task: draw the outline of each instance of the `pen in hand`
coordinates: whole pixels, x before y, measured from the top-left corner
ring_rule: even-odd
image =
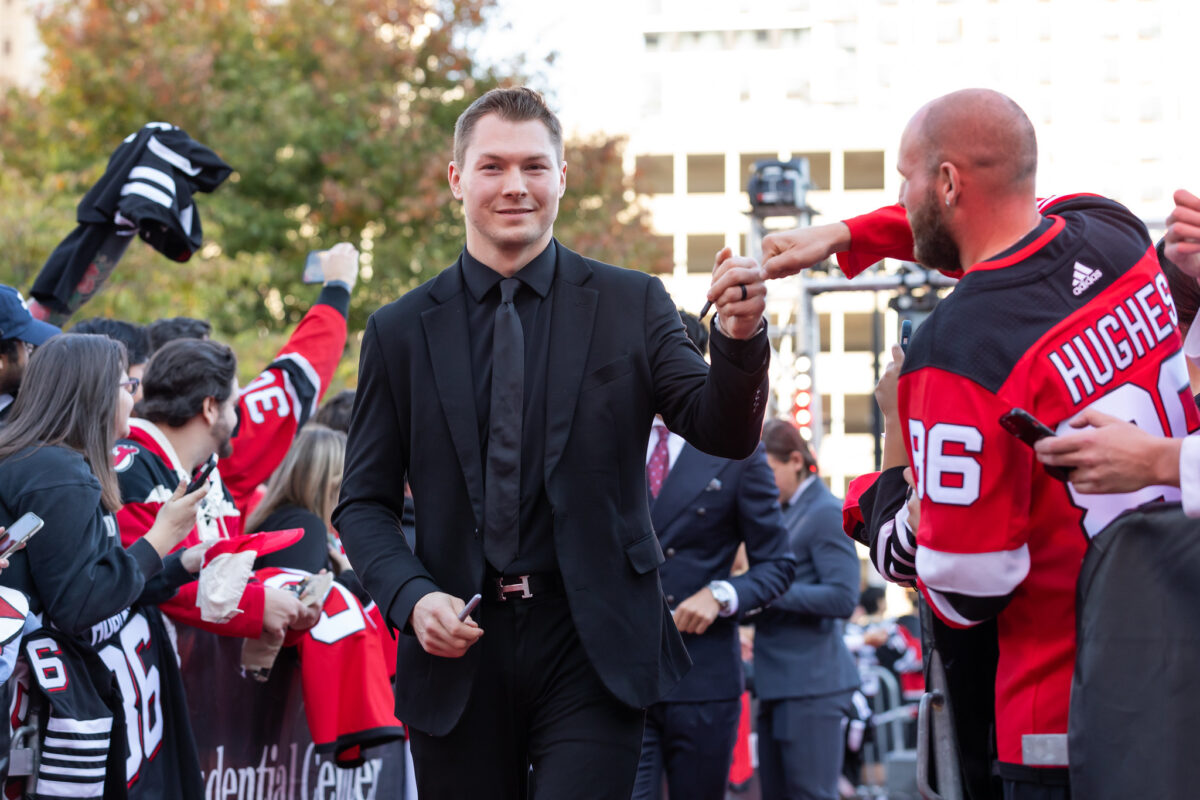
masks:
[[[481,601],[481,594],[476,593],[467,603],[459,614],[458,619],[460,622],[464,622]]]

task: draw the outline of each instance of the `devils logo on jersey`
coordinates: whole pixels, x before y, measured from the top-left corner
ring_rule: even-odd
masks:
[[[134,462],[134,458],[139,450],[135,447],[130,445],[118,444],[113,449],[113,465],[116,472],[125,472]]]

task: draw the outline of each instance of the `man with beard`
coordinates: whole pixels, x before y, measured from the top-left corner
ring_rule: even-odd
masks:
[[[1173,303],[1144,225],[1124,207],[1093,194],[1036,200],[1036,141],[1031,121],[1011,99],[990,90],[962,90],[933,101],[917,112],[904,131],[897,165],[903,179],[899,205],[840,223],[766,237],[763,264],[771,278],[792,274],[837,252],[843,272],[853,277],[883,256],[917,261],[963,278],[914,335],[900,372],[897,410],[919,502],[919,522],[903,510],[873,531],[889,579],[915,582],[941,621],[959,628],[997,621],[999,654],[995,685],[997,763],[1006,798],[1069,798],[1066,745],[1067,715],[1075,648],[1075,584],[1087,541],[1119,514],[1155,495],[1178,499],[1178,489],[1155,487],[1132,494],[1084,495],[1044,470],[1028,447],[1006,432],[999,419],[1016,406],[1061,431],[1086,408],[1131,420],[1157,436],[1182,436],[1200,422],[1189,393]]]
[[[35,348],[61,332],[57,327],[36,319],[31,314],[22,295],[12,287],[0,285],[0,423],[7,418],[20,387],[29,358]]]
[[[213,456],[224,459],[232,454],[231,440],[238,422],[237,409],[239,398],[236,357],[228,346],[209,340],[180,339],[164,345],[151,359],[143,379],[144,396],[130,421],[131,434],[114,448],[114,463],[124,504],[117,516],[121,537],[127,546],[148,531],[161,507],[181,480],[191,480],[194,472]],[[175,596],[161,605],[164,611],[174,620],[225,635],[257,639],[266,630],[282,637],[288,628],[309,628],[317,619],[293,594],[251,581],[240,600],[239,613],[226,623],[203,622],[196,600],[197,583],[185,583]],[[180,547],[241,535],[243,520],[218,469],[213,469],[208,478],[209,490],[198,509],[196,526]]]

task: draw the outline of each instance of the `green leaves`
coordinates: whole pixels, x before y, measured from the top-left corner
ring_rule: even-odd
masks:
[[[462,212],[445,185],[454,121],[473,99],[501,82],[519,82],[519,76],[497,76],[479,65],[462,45],[480,28],[488,0],[84,0],[47,5],[40,27],[47,50],[46,85],[37,97],[13,92],[0,99],[0,227],[0,281],[26,288],[52,249],[74,226],[74,206],[103,170],[109,155],[123,138],[151,120],[176,123],[235,168],[235,174],[212,195],[197,195],[207,246],[186,265],[168,261],[135,241],[106,288],[79,316],[110,315],[141,322],[179,314],[209,318],[222,338],[240,347],[247,375],[262,365],[318,292],[300,282],[305,253],[347,239],[364,251],[366,265],[352,303],[351,331],[360,331],[369,313],[452,263],[463,245]],[[555,232],[567,245],[600,259],[645,269],[669,263],[669,254],[650,236],[645,212],[624,199],[633,188],[622,172],[620,140],[568,143],[568,188]]]

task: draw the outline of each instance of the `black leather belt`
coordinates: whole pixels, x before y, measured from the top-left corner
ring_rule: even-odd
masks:
[[[499,576],[490,574],[485,576],[484,587],[481,593],[486,600],[505,602],[515,599],[524,599],[552,595],[560,595],[564,592],[561,576],[558,572],[546,572],[512,576]]]

